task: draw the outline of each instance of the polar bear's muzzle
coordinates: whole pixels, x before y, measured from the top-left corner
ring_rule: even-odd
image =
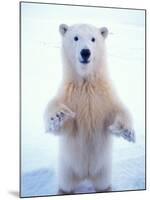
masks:
[[[91,54],[91,53],[89,49],[82,49],[80,53],[81,58],[80,61],[82,64],[87,64],[91,61],[89,59]]]

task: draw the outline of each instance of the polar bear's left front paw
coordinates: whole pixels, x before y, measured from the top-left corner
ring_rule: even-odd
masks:
[[[130,130],[126,129],[122,131],[121,135],[122,137],[130,142],[135,142],[135,134],[134,130]]]
[[[133,129],[129,129],[121,128],[117,126],[115,125],[117,124],[113,125],[112,125],[108,127],[108,130],[113,134],[120,137],[120,136],[129,141],[130,142],[135,142],[135,133]]]

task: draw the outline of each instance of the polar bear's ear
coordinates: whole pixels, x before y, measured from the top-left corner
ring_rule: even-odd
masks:
[[[107,27],[101,27],[100,30],[101,35],[105,38],[108,36],[108,31]]]
[[[68,29],[69,28],[68,25],[64,24],[61,24],[59,27],[59,31],[62,36],[64,36]]]

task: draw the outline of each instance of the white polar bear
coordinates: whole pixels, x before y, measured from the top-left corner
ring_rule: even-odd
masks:
[[[87,179],[91,180],[96,191],[104,191],[110,189],[111,183],[111,157],[112,151],[111,146],[111,133],[121,136],[130,141],[134,142],[135,138],[131,118],[128,112],[124,107],[117,96],[108,75],[107,69],[105,45],[105,40],[108,34],[108,31],[106,27],[98,28],[85,24],[78,24],[68,27],[67,25],[61,24],[59,28],[62,38],[63,75],[63,81],[56,97],[48,105],[45,112],[45,123],[47,132],[52,132],[60,136],[59,163],[58,171],[59,183],[59,193],[71,193],[82,180]]]

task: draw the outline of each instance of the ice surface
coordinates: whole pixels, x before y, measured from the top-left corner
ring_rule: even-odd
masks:
[[[144,47],[144,11],[117,10],[105,9],[95,11],[94,8],[77,8],[78,13],[78,17],[74,15],[75,10],[67,12],[66,9],[59,11],[60,7],[55,6],[55,9],[51,9],[51,6],[46,5],[26,4],[22,6],[22,131],[22,145],[21,149],[22,177],[22,196],[52,195],[57,193],[57,175],[56,171],[58,148],[58,137],[44,133],[43,120],[43,111],[48,101],[53,97],[56,92],[62,77],[62,73],[60,51],[60,47],[61,39],[59,35],[58,28],[59,24],[64,23],[72,24],[79,22],[91,23],[99,27],[104,25],[108,27],[110,31],[107,41],[109,72],[120,97],[131,112],[133,116],[136,134],[136,144],[130,143],[120,138],[114,138],[113,163],[113,190],[132,190],[145,188],[145,144],[144,140],[145,136],[145,115],[144,111],[145,105],[145,81],[144,77],[145,71],[145,63],[144,58],[145,54]],[[77,188],[77,192],[92,192],[93,188],[89,183],[85,182],[81,186]],[[74,6],[72,9],[76,9]]]

